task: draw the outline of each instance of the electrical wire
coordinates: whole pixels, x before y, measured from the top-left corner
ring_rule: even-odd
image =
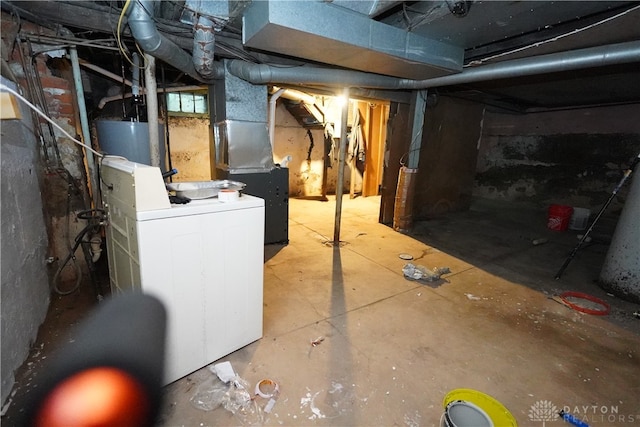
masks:
[[[534,43],[512,50],[473,61],[463,66],[464,67],[474,66],[482,64],[493,59],[519,52],[532,48],[541,46],[548,43],[553,42],[566,37],[577,34],[618,18],[636,10],[640,9],[640,4],[624,11],[620,13],[602,20],[581,28],[576,29],[566,33],[553,37],[549,39]]]
[[[434,7],[426,13],[412,9],[404,3],[403,3],[402,7],[403,19],[405,22],[407,31],[412,31],[416,28],[420,26],[428,20],[434,12],[441,8],[443,6],[439,5]],[[408,12],[417,13],[421,14],[414,20],[412,20],[408,13]]]
[[[218,26],[222,28],[226,26],[228,22],[226,20],[216,16],[203,13],[198,10],[190,8],[184,4],[175,0],[169,0],[169,2],[177,6],[182,7],[182,9],[187,10],[199,16],[204,16],[211,20]],[[241,30],[235,28],[229,27],[227,30],[241,36]]]
[[[231,55],[237,58],[242,59],[248,62],[259,63],[257,59],[243,51],[221,41],[218,41],[216,44],[218,48],[225,51]]]
[[[121,52],[130,64],[135,67],[146,70],[148,66],[144,53],[136,42],[135,45],[138,51],[142,57],[144,62],[144,66],[142,67],[136,66],[132,60],[127,54],[121,39],[121,32],[122,22],[128,8],[132,0],[127,0],[124,5],[119,16],[116,32],[116,38],[118,46]],[[148,11],[144,10],[149,14]]]
[[[67,234],[66,238],[69,245],[69,253],[57,270],[52,281],[53,283],[53,290],[58,294],[62,296],[68,295],[74,292],[80,287],[82,280],[82,271],[76,261],[75,253],[79,247],[82,247],[84,257],[90,272],[94,271],[94,261],[91,257],[94,255],[87,247],[92,241],[91,235],[97,233],[104,222],[106,214],[104,210],[100,209],[90,209],[81,211],[77,213],[76,218],[88,221],[87,225],[76,235],[73,246],[70,245],[68,237],[70,210],[70,194],[69,192],[67,216]],[[76,280],[74,285],[68,290],[61,290],[58,284],[58,279],[61,273],[70,260],[72,261],[76,270]],[[89,240],[85,240],[85,236],[89,236]]]
[[[31,99],[39,100],[36,95],[34,79],[32,72],[31,73],[32,68],[27,67],[24,50],[21,42],[20,37],[16,37],[14,51],[17,50],[19,55],[19,60],[23,70],[26,84],[25,90],[27,91]],[[51,133],[52,139],[51,143],[44,138],[44,132],[41,126],[34,126],[34,132],[39,140],[41,147],[45,163],[48,167],[52,163],[49,154],[50,149],[49,144],[53,146],[56,157],[56,165],[61,164],[59,153],[55,139],[55,135]],[[38,123],[38,118],[35,112],[31,111],[31,114],[33,123]],[[33,61],[29,64],[33,66]],[[49,124],[49,128],[51,132],[51,126]]]
[[[104,155],[81,141],[78,140],[72,136],[58,124],[41,111],[34,105],[16,91],[2,83],[0,83],[0,89],[5,90],[14,95],[25,104],[48,122],[54,126],[75,143],[94,153],[99,157],[103,157]]]
[[[128,56],[123,46],[121,39],[121,32],[122,22],[128,8],[131,0],[127,0],[124,5],[119,16],[117,24],[116,33],[116,38],[118,46],[121,52],[130,64],[134,65],[132,60]]]
[[[25,34],[23,37],[27,40],[40,44],[52,45],[52,48],[44,48],[41,50],[33,52],[35,55],[55,49],[72,46],[80,46],[98,48],[108,50],[119,50],[117,46],[113,46],[115,39],[110,38],[86,40],[77,38],[53,37],[31,34]]]
[[[52,282],[52,288],[57,294],[63,296],[71,294],[79,288],[82,278],[82,271],[76,260],[76,258],[71,244],[69,240],[70,223],[71,199],[70,183],[68,183],[69,187],[67,198],[67,204],[65,240],[68,246],[68,255],[60,264],[53,277]],[[76,280],[73,286],[67,290],[62,290],[58,285],[58,280],[60,275],[69,262],[70,260],[74,267],[76,274]]]

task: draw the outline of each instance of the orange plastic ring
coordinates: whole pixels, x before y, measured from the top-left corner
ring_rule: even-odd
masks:
[[[585,293],[572,291],[566,291],[560,295],[561,300],[568,306],[577,311],[593,315],[608,315],[610,312],[610,305],[601,299],[591,295]],[[582,299],[593,302],[602,306],[602,309],[593,309],[581,306],[577,304],[571,302],[566,298],[575,298]]]

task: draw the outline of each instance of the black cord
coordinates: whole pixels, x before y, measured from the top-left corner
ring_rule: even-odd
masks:
[[[307,129],[307,136],[309,137],[310,143],[308,151],[307,160],[307,161],[311,161],[311,154],[314,147],[314,142],[311,130],[309,129]]]
[[[450,12],[455,16],[460,18],[467,16],[472,3],[471,1],[456,1],[452,2],[449,0],[445,0]]]

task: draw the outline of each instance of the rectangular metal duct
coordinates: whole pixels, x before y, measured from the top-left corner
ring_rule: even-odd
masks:
[[[320,1],[253,1],[246,10],[243,19],[243,42],[248,47],[353,69],[404,78],[425,79],[461,72],[464,56],[464,48],[433,40],[371,19],[366,16],[348,9]]]
[[[274,168],[273,155],[266,124],[261,122],[253,122],[233,120],[225,120],[214,125],[214,133],[216,156],[216,168],[231,173],[254,173],[269,172]]]

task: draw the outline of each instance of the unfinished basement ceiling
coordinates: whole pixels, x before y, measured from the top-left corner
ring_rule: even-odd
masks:
[[[453,75],[492,64],[540,55],[599,48],[605,56],[610,46],[626,42],[637,58],[623,63],[548,74],[490,80],[429,88],[430,92],[469,99],[517,112],[547,109],[638,103],[640,97],[640,2],[612,1],[416,1],[309,1],[303,2],[259,1],[206,2],[189,0],[155,2],[155,22],[159,32],[189,53],[193,48],[193,24],[188,23],[195,15],[192,8],[211,18],[216,24],[215,59],[232,58],[257,63],[293,66],[306,64],[362,71],[401,78],[424,79],[445,75]],[[115,25],[124,2],[2,1],[3,10],[40,23],[62,24],[84,38],[113,37]],[[122,39],[131,43],[130,34],[125,24]],[[118,61],[106,61],[101,64],[107,67]]]

